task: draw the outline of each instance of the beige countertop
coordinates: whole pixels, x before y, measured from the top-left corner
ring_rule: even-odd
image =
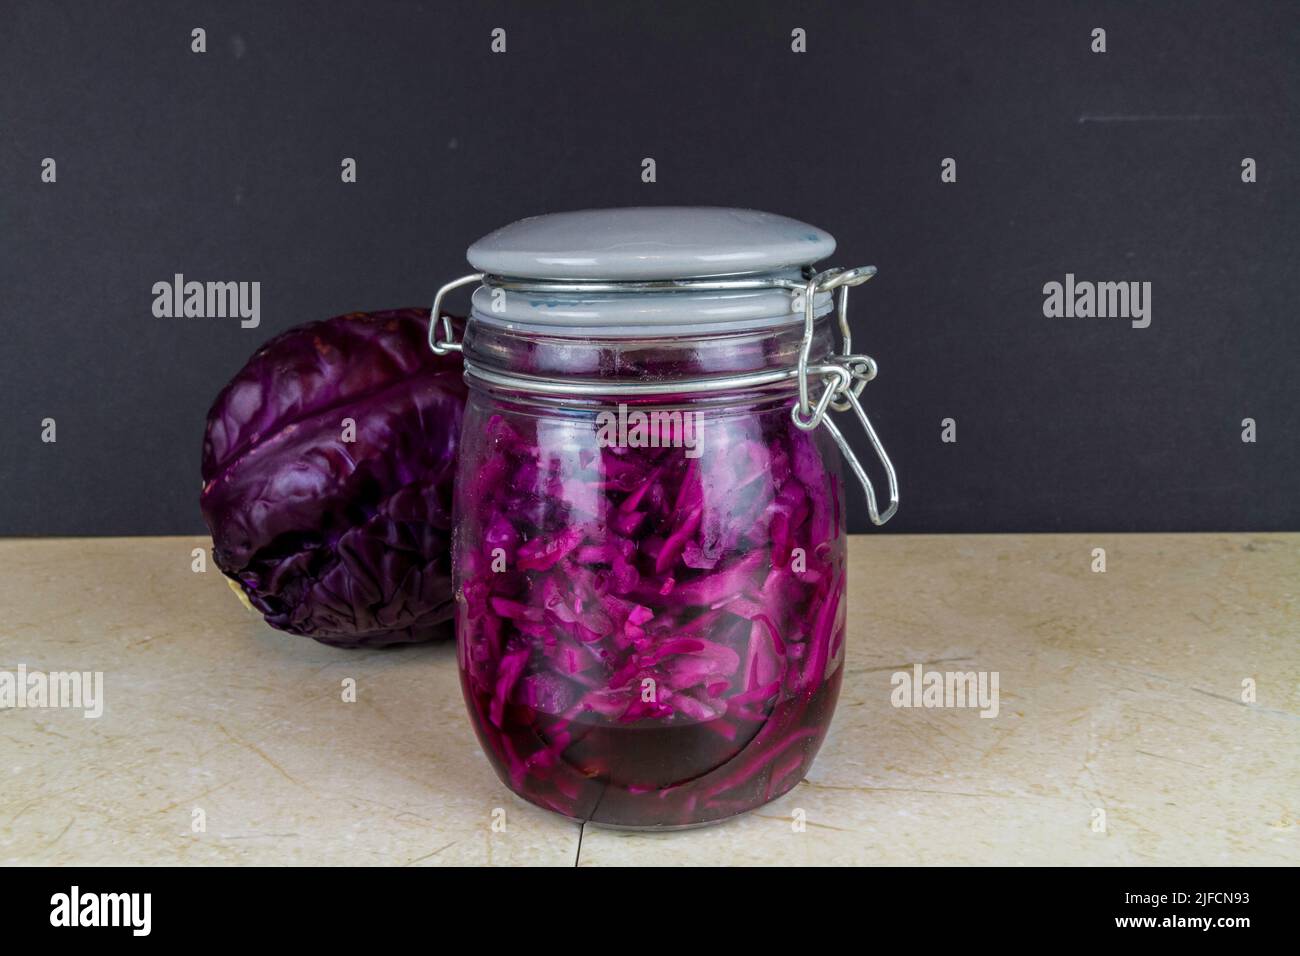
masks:
[[[680,864],[691,863],[1300,864],[1300,534],[1209,535],[856,536],[851,549],[848,657],[841,700],[827,741],[806,782],[757,812],[707,829],[645,836],[584,827],[523,803],[498,782],[475,740],[464,712],[451,645],[346,652],[273,631],[240,605],[217,570],[190,569],[200,537],[0,541],[0,670],[103,672],[103,716],[87,719],[79,709],[0,708],[0,862],[12,864]],[[975,708],[895,708],[891,678],[920,662],[925,670],[997,673],[998,716],[984,719]],[[1105,548],[1106,572],[1093,572],[1094,548]],[[342,699],[348,678],[356,682],[356,702]]]

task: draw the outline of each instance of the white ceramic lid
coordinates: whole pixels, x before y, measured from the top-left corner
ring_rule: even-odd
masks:
[[[523,219],[490,233],[469,247],[466,258],[476,270],[494,275],[518,278],[626,281],[705,277],[776,272],[813,264],[834,253],[835,238],[821,229],[787,217],[754,210],[711,207],[632,207],[555,213]]]

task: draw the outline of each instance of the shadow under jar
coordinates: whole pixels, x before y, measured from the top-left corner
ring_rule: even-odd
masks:
[[[839,457],[848,447],[825,413],[832,407],[856,408],[889,474],[891,505],[880,515],[868,482],[869,511],[878,524],[889,518],[898,502],[893,473],[856,399],[875,367],[866,357],[833,353],[835,317],[842,316],[848,289],[875,270],[814,273],[810,266],[835,248],[827,233],[782,217],[739,210],[655,208],[563,214],[518,222],[474,244],[468,258],[483,272],[444,287],[435,306],[431,345],[463,350],[469,391],[455,493],[453,558],[461,682],[476,733],[500,778],[520,797],[566,816],[615,828],[677,829],[724,819],[781,797],[804,777],[827,732],[842,680],[846,610],[845,499]],[[462,343],[437,319],[447,290],[480,282]],[[716,275],[719,259],[746,265],[747,272]]]

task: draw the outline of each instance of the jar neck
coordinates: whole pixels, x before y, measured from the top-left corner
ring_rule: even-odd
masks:
[[[473,387],[509,392],[526,392],[531,390],[502,383],[526,379],[550,400],[584,400],[663,401],[667,395],[679,401],[736,401],[769,396],[788,397],[797,391],[796,379],[778,375],[796,369],[803,337],[803,324],[799,320],[774,328],[753,331],[630,338],[575,337],[540,334],[535,328],[523,331],[471,320],[464,333],[463,350],[469,384]],[[832,353],[832,316],[816,319],[810,361],[820,362]],[[644,387],[650,383],[661,392],[657,395],[628,396],[622,389]]]

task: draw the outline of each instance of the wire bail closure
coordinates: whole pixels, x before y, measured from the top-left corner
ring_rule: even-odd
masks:
[[[554,382],[527,375],[509,375],[466,366],[466,373],[494,384],[547,394],[654,394],[696,390],[710,392],[796,379],[799,397],[791,409],[793,422],[800,430],[811,431],[824,424],[864,490],[871,522],[880,527],[898,511],[899,495],[896,472],[859,399],[864,387],[877,375],[877,364],[869,355],[852,353],[847,307],[849,289],[873,278],[878,271],[873,265],[851,269],[832,268],[819,273],[805,269],[805,282],[776,277],[749,277],[631,281],[534,280],[473,273],[451,281],[439,289],[432,304],[428,334],[429,348],[439,356],[462,351],[462,343],[456,340],[450,317],[442,313],[442,302],[449,293],[464,286],[479,283],[506,291],[576,293],[694,291],[719,291],[780,288],[793,292],[795,311],[801,307],[805,321],[797,368],[690,381],[622,384],[573,380]],[[881,513],[872,482],[837,425],[826,413],[854,411],[885,471],[889,493],[889,506]],[[824,364],[810,365],[815,323],[815,295],[833,292],[842,341],[841,351]],[[822,391],[814,400],[809,375],[821,379]]]
[[[797,369],[799,397],[792,409],[793,423],[802,430],[811,431],[824,424],[864,490],[871,522],[880,527],[896,513],[899,501],[897,478],[893,465],[859,400],[862,390],[877,375],[877,365],[869,355],[852,353],[847,311],[849,289],[873,278],[878,271],[873,265],[846,270],[832,269],[810,275],[801,294],[804,317],[804,331]],[[889,506],[884,512],[880,512],[873,484],[839,428],[827,414],[828,410],[845,411],[854,411],[886,473],[889,491]],[[809,361],[814,334],[814,295],[825,292],[836,293],[836,310],[842,341],[840,354],[834,357],[829,370],[809,369]],[[808,378],[810,370],[820,375],[823,381],[822,393],[814,402],[811,397]]]
[[[442,303],[447,294],[461,287],[480,282],[485,278],[484,273],[474,273],[454,280],[442,286],[436,294],[431,309],[428,341],[431,351],[440,356],[453,352],[462,352],[462,346],[460,342],[455,341],[454,331],[449,316],[442,314]],[[442,337],[438,336],[440,325]]]

